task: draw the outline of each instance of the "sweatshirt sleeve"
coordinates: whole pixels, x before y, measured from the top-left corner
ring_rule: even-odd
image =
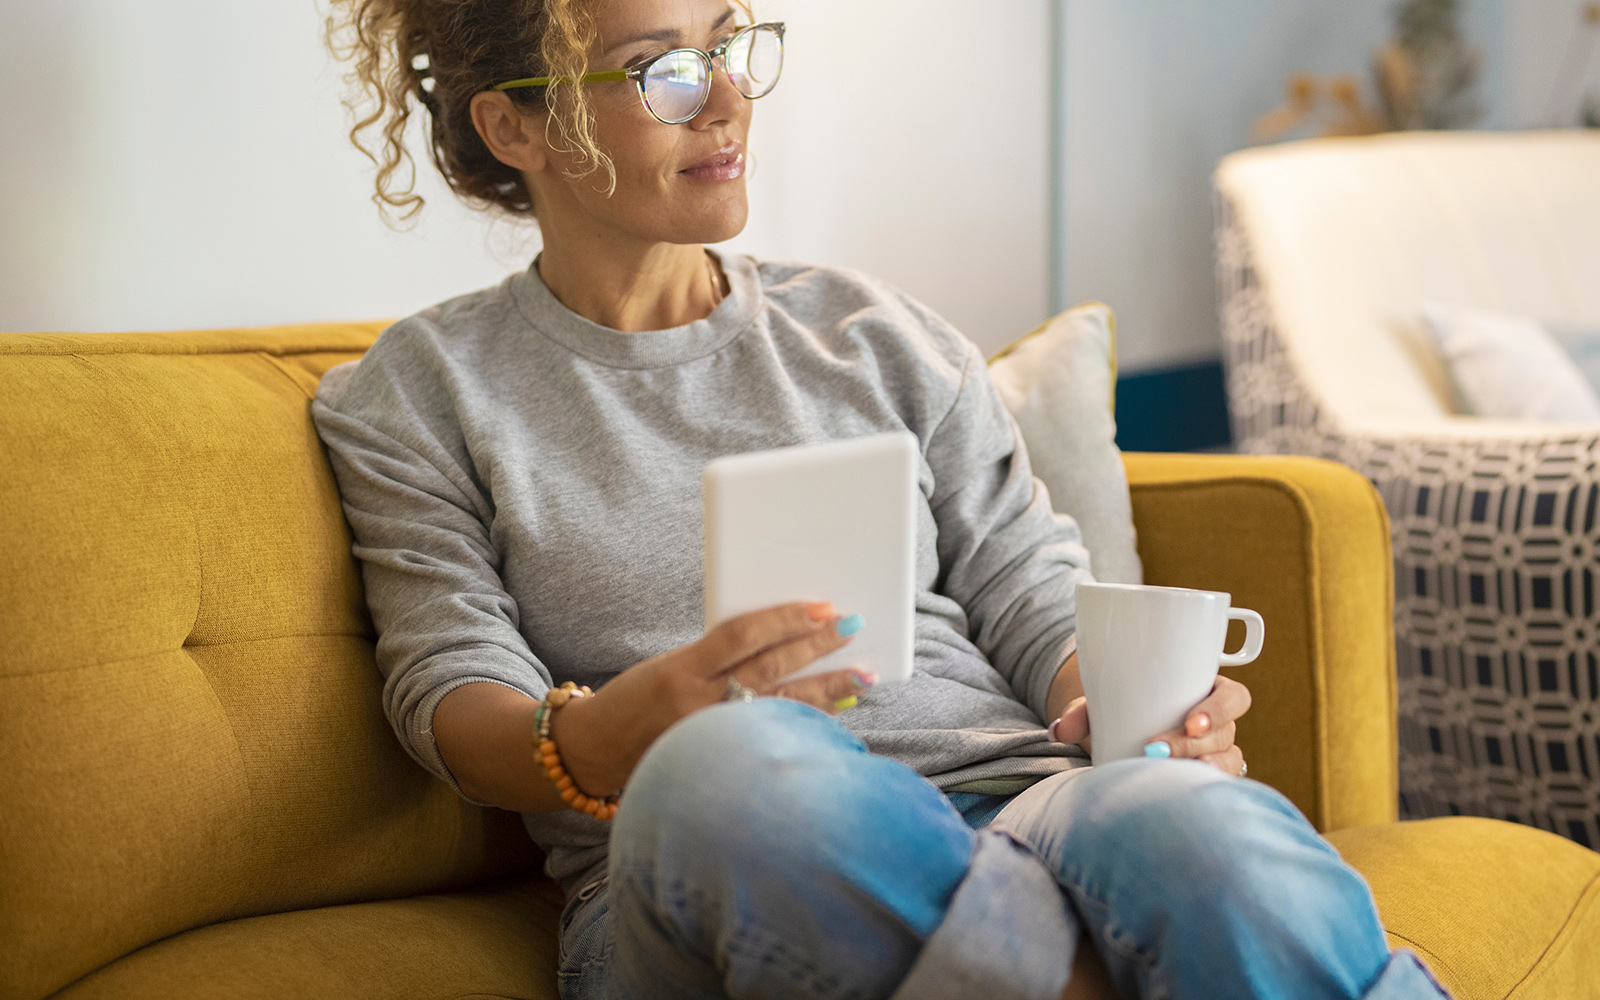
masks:
[[[967,613],[969,637],[1008,682],[1016,698],[1045,720],[1048,691],[1060,666],[1076,650],[1075,603],[1077,582],[1091,580],[1088,553],[1075,520],[1052,510],[1046,486],[1033,475],[1019,427],[1004,404],[976,345],[962,338],[967,353],[954,403],[930,434],[925,456],[935,479],[930,505],[938,527],[939,590],[960,603]]]
[[[395,395],[359,409],[364,413],[382,412],[382,419],[365,419],[343,411],[326,378],[311,406],[314,422],[329,454],[363,576],[365,594],[377,633],[376,660],[384,679],[384,710],[402,745],[420,763],[472,803],[446,766],[433,737],[433,712],[447,693],[470,682],[494,682],[541,699],[551,685],[548,669],[536,659],[518,629],[519,607],[503,587],[491,531],[493,504],[450,448],[447,433],[435,428],[391,385],[377,391]]]

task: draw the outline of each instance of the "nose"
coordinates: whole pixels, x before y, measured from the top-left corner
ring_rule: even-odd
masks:
[[[725,55],[720,55],[713,60],[709,92],[704,106],[696,117],[690,120],[688,124],[697,129],[704,130],[735,119],[748,112],[745,107],[749,102],[733,84],[726,68]]]

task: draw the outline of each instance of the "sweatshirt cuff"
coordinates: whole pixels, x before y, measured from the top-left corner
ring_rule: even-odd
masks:
[[[406,743],[414,758],[432,773],[442,779],[460,798],[473,805],[490,807],[494,804],[474,799],[466,794],[446,764],[437,746],[433,730],[433,720],[438,705],[451,691],[470,683],[494,683],[542,700],[544,691],[534,692],[492,677],[476,676],[454,677],[430,691],[422,698],[407,724]]]

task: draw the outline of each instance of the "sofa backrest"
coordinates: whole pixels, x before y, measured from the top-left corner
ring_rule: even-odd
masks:
[[[1422,132],[1290,143],[1233,153],[1219,166],[1215,185],[1246,241],[1279,338],[1297,374],[1337,423],[1350,427],[1382,427],[1394,420],[1436,420],[1458,410],[1448,373],[1423,330],[1418,308],[1429,301],[1511,312],[1566,326],[1600,328],[1600,131],[1578,132]]]
[[[534,864],[538,858],[514,814],[470,806],[405,756],[383,716],[370,622],[334,480],[308,412],[319,378],[333,364],[361,356],[382,325],[345,324],[259,330],[143,335],[0,335],[0,944],[0,997],[38,998],[151,940],[229,918],[457,887]]]

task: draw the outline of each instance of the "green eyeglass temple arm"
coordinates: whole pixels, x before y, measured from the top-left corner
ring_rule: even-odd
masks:
[[[494,91],[503,91],[516,88],[549,86],[554,83],[571,83],[571,77],[561,77],[543,76],[509,81],[492,86]],[[619,81],[629,79],[629,69],[591,72],[579,78],[579,83]]]

